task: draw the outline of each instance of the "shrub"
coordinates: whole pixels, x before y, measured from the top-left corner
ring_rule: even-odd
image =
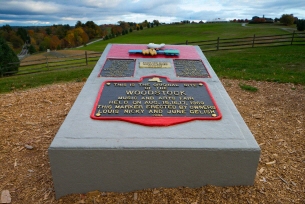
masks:
[[[17,73],[19,68],[20,63],[19,59],[12,49],[8,46],[5,40],[1,37],[0,38],[0,76],[7,75],[9,75]]]
[[[294,21],[294,19],[293,15],[285,14],[284,13],[280,19],[280,22],[283,24],[288,25],[286,26],[293,25]]]
[[[297,23],[297,30],[300,31],[304,31],[305,29],[305,19],[301,19],[303,20],[298,20]]]
[[[35,47],[31,44],[28,48],[29,53],[32,54],[36,52],[37,52]]]

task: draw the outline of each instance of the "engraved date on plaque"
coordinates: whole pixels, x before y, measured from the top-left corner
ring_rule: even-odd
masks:
[[[114,119],[127,121],[145,125],[160,125],[158,126],[170,125],[193,120],[216,120],[221,119],[221,113],[207,86],[204,82],[196,81],[170,81],[165,77],[152,76],[143,78],[139,81],[108,81],[103,84],[100,91],[91,114],[91,118],[102,120],[112,120]]]

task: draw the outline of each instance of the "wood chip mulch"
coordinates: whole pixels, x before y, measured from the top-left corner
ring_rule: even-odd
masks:
[[[0,95],[0,202],[24,204],[37,203],[93,203],[185,203],[195,204],[204,203],[305,203],[305,87],[301,85],[271,83],[269,82],[245,81],[222,79],[223,84],[260,146],[262,151],[258,167],[254,186],[242,186],[226,187],[204,186],[196,189],[184,187],[148,189],[125,193],[101,192],[96,191],[83,194],[76,194],[68,195],[56,200],[52,180],[47,150],[54,137],[78,95],[84,83],[70,83],[49,85],[24,91],[17,91]],[[241,89],[238,83],[244,83],[258,88],[258,92],[249,92]]]

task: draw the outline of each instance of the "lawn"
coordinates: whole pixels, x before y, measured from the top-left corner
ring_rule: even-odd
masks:
[[[271,35],[286,34],[290,32],[282,29],[284,27],[280,25],[267,25],[262,27],[258,25],[243,26],[239,23],[220,23],[218,24],[192,24],[170,25],[162,25],[157,27],[149,28],[143,30],[135,31],[126,35],[121,36],[104,41],[100,41],[78,49],[83,50],[98,51],[100,52],[104,50],[108,43],[136,44],[160,43],[170,44],[174,44],[186,42],[186,40],[190,41],[212,40],[216,40],[218,37],[223,38],[230,38],[251,37],[255,34],[256,36]]]
[[[284,83],[305,84],[305,46],[279,46],[281,47],[249,48],[240,50],[222,51],[214,51],[205,53],[208,60],[219,77],[235,79],[255,80],[264,81],[270,81]]]

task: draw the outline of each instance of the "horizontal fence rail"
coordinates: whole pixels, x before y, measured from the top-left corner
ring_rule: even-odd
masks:
[[[200,47],[202,51],[206,52],[207,51],[227,50],[247,48],[260,47],[266,46],[267,47],[275,46],[296,45],[305,45],[305,33],[294,32],[290,34],[275,35],[265,36],[258,36],[254,35],[250,37],[238,38],[227,38],[221,39],[219,36],[217,39],[211,40],[197,41],[189,42],[187,41],[183,43],[177,43],[174,45],[184,45],[182,44],[190,45],[196,45]]]
[[[191,42],[177,43],[174,45],[198,45],[204,53],[208,51],[227,50],[240,49],[244,48],[265,47],[279,46],[294,45],[305,45],[305,33],[298,32],[294,32],[290,34],[275,35],[265,36],[258,36],[254,35],[250,37],[238,38],[225,38],[223,39],[219,37],[213,40],[195,41]],[[68,69],[86,66],[91,62],[96,62],[99,58],[103,52],[89,52],[85,51],[85,53],[81,55],[70,55],[62,56],[60,55],[57,57],[47,55],[36,60],[31,60],[27,61],[26,58],[21,61],[18,71],[14,70],[13,67],[16,66],[16,63],[12,63],[5,67],[0,67],[0,77],[16,75],[20,75],[41,72],[53,71],[58,70]]]
[[[42,72],[53,71],[58,70],[78,68],[81,67],[86,66],[91,62],[96,62],[100,57],[102,53],[103,52],[92,52],[88,53],[86,50],[83,55],[69,55],[56,57],[47,55],[36,60],[26,60],[26,58],[19,63],[12,63],[9,64],[5,67],[0,67],[0,77],[10,76],[15,75],[21,75]],[[12,68],[19,65],[18,64],[20,64],[20,65],[17,72]]]

